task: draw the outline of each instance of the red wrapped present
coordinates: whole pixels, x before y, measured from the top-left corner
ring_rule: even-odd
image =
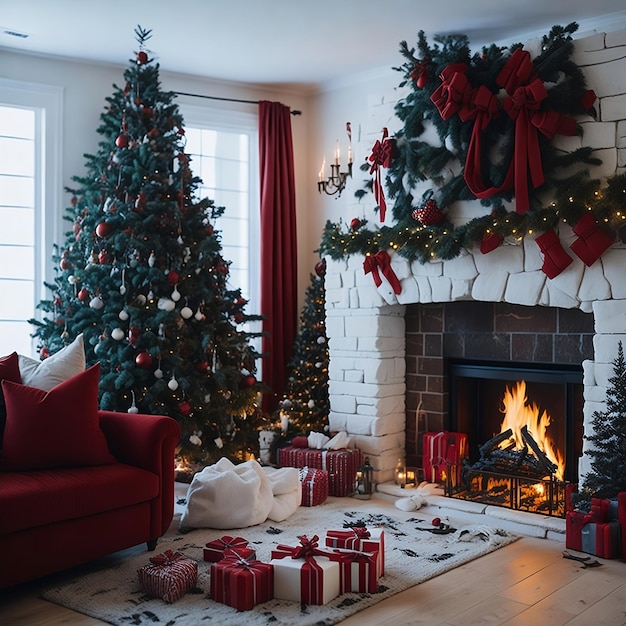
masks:
[[[566,548],[582,552],[582,530],[584,526],[590,522],[590,517],[586,514],[576,511],[568,511],[566,514]]]
[[[325,545],[333,548],[337,548],[353,550],[364,552],[376,552],[378,556],[377,559],[377,577],[384,576],[385,566],[385,555],[384,528],[368,528],[361,526],[356,526],[348,529],[340,530],[328,530],[325,539]]]
[[[235,551],[228,549],[226,555],[220,562],[210,564],[210,595],[213,600],[232,607],[240,611],[252,610],[256,605],[271,600],[274,596],[274,569],[271,564],[252,559],[245,558]]]
[[[361,455],[360,450],[353,448],[346,448],[335,450],[322,450],[289,446],[278,450],[278,464],[283,467],[308,468],[322,469],[328,472],[329,486],[329,495],[343,497],[354,493],[357,469],[361,464]]]
[[[278,545],[271,553],[272,559],[270,563],[274,568],[274,597],[311,605],[321,605],[329,602],[340,594],[340,572],[339,557],[328,551],[319,549],[317,534],[310,539],[304,535],[299,537],[301,545],[297,546]]]
[[[423,460],[423,468],[425,480],[434,483],[444,482],[449,468],[453,469],[456,482],[460,482],[462,467],[462,460],[468,457],[468,441],[467,434],[447,431],[424,433],[422,454]]]
[[[226,549],[233,548],[248,548],[249,542],[245,539],[241,537],[233,537],[227,535],[207,543],[204,549],[204,560],[210,562],[217,562],[224,558],[224,553]]]
[[[321,469],[311,468],[305,467],[300,470],[300,478],[302,485],[302,495],[301,506],[315,506],[321,504],[327,500],[329,488],[328,472]]]
[[[356,592],[363,593],[376,593],[378,590],[378,578],[377,573],[378,555],[378,551],[372,552],[363,552],[352,550],[344,550],[336,549],[332,551],[339,555],[340,559],[340,593]]]
[[[592,522],[584,525],[581,531],[581,551],[590,554],[603,558],[610,559],[617,558],[621,553],[621,539],[619,522],[616,521],[612,522],[602,522],[598,523]]]
[[[192,560],[177,552],[166,549],[165,553],[150,558],[150,564],[145,565],[138,569],[139,583],[142,589],[152,596],[163,600],[168,603],[172,603],[178,600],[186,593],[195,587],[197,583],[198,570],[196,561]]]

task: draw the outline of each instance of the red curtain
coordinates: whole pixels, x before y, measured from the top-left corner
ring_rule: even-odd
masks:
[[[263,326],[264,332],[262,350],[266,357],[263,361],[263,380],[273,391],[264,396],[263,407],[268,413],[275,410],[286,388],[287,376],[287,364],[291,357],[296,334],[297,316],[297,267],[295,191],[290,108],[278,102],[260,101],[259,106],[259,128],[261,219],[261,312],[264,317]]]

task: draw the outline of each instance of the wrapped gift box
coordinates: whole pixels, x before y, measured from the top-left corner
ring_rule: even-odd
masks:
[[[385,560],[384,553],[385,549],[384,534],[384,529],[380,528],[368,528],[361,526],[356,526],[348,529],[338,530],[328,530],[325,539],[325,545],[329,547],[336,548],[354,550],[362,552],[372,552],[377,554],[377,577],[384,576],[385,566]]]
[[[210,562],[217,562],[224,558],[224,551],[231,548],[241,549],[240,548],[249,548],[249,542],[245,539],[241,537],[234,537],[226,535],[220,538],[207,543],[204,549],[204,560]]]
[[[301,545],[295,546],[278,545],[272,552],[270,564],[274,567],[274,597],[301,603],[313,605],[320,605],[328,603],[340,594],[340,572],[339,557],[332,554],[318,548],[318,537],[314,536],[310,539],[303,535],[300,539]]]
[[[195,587],[197,583],[198,570],[196,561],[188,558],[178,552],[167,550],[166,552],[150,558],[150,563],[139,568],[138,573],[139,583],[142,589],[150,595],[163,600],[168,603],[172,603],[178,600],[186,593]]]
[[[332,551],[339,555],[340,575],[340,593],[356,592],[363,593],[376,593],[378,590],[378,577],[377,573],[378,559],[378,551],[372,552],[363,552],[352,550],[346,550],[336,549]]]
[[[581,551],[590,554],[603,558],[610,559],[617,558],[621,552],[621,539],[619,522],[613,521],[614,522],[589,523],[584,525],[581,532]]]
[[[323,469],[328,472],[329,488],[329,496],[347,496],[354,493],[357,469],[361,464],[361,455],[360,450],[353,448],[345,448],[337,450],[323,450],[288,446],[278,450],[278,461],[280,466],[286,467]]]
[[[223,559],[216,563],[212,563],[210,569],[210,595],[213,600],[232,607],[240,611],[252,610],[256,605],[271,600],[274,596],[274,569],[271,564],[243,557],[234,550],[229,549]]]
[[[575,511],[568,511],[566,514],[566,548],[581,552],[582,550],[582,530],[585,525],[589,523],[589,517],[585,514]]]
[[[315,506],[324,503],[328,497],[329,487],[328,472],[325,470],[305,467],[301,469],[300,477],[302,485],[302,495],[301,506]]]
[[[432,483],[445,482],[446,473],[449,466],[455,473],[454,477],[457,485],[461,480],[462,462],[468,455],[468,443],[467,434],[447,431],[424,433],[422,451],[424,479]]]

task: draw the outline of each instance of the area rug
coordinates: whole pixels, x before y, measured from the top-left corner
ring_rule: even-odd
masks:
[[[440,535],[432,519],[416,511],[408,513],[380,501],[362,501],[349,498],[329,498],[324,504],[314,507],[300,507],[296,513],[282,523],[269,522],[249,528],[228,530],[197,529],[182,534],[177,527],[185,500],[179,498],[175,519],[169,531],[159,542],[156,553],[149,553],[139,547],[115,555],[90,567],[101,568],[62,581],[42,593],[43,598],[117,626],[143,625],[194,626],[207,623],[222,626],[284,626],[332,625],[391,596],[513,542],[518,537],[501,529],[479,525],[466,526],[456,525],[453,518],[445,519],[442,528],[448,532]],[[272,600],[256,606],[254,610],[243,613],[209,599],[209,563],[203,560],[203,549],[207,542],[225,535],[240,536],[248,540],[261,561],[269,561],[271,550],[278,544],[298,545],[298,536],[304,534],[310,537],[318,535],[322,545],[327,529],[340,529],[360,521],[371,527],[383,527],[385,534],[385,575],[379,579],[378,593],[347,593],[322,606],[309,606],[282,600]],[[149,597],[139,588],[137,571],[151,556],[169,550],[176,550],[198,561],[198,587],[173,604]]]

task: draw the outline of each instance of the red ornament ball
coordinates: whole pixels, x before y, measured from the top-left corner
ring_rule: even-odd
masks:
[[[78,295],[78,299],[83,302],[89,299],[89,291],[85,288],[84,287],[79,291]]]
[[[143,65],[147,63],[148,61],[148,56],[146,52],[142,50],[137,53],[137,64],[139,65]]]
[[[105,238],[109,235],[111,231],[111,226],[106,222],[104,221],[99,223],[96,227],[95,231],[97,236],[101,238]]]
[[[128,147],[129,143],[129,137],[128,135],[124,133],[120,133],[116,139],[115,141],[115,145],[119,148],[124,148]]]
[[[326,261],[323,259],[316,263],[315,268],[315,272],[317,276],[321,277],[325,276],[326,270]]]
[[[361,220],[357,218],[353,218],[350,223],[350,226],[352,230],[357,230],[361,225]]]
[[[250,388],[255,385],[257,381],[254,375],[247,375],[242,378],[240,383],[240,387],[243,388]]]
[[[99,264],[104,265],[106,265],[109,261],[109,256],[107,252],[104,249],[99,252],[98,259]]]
[[[65,271],[66,270],[72,269],[72,265],[67,258],[62,258],[60,262],[60,268]]]
[[[169,284],[172,285],[176,285],[179,281],[180,277],[178,273],[175,271],[170,271],[167,276]]]
[[[191,409],[190,403],[186,401],[182,401],[179,405],[179,410],[182,415],[187,415],[190,413]]]
[[[429,199],[421,208],[417,209],[412,212],[412,217],[425,226],[432,225],[439,223],[445,218],[445,215],[438,206],[435,200]]]
[[[50,355],[48,348],[44,346],[40,350],[40,354],[41,358],[45,359],[46,358]]]
[[[148,369],[152,366],[153,360],[152,356],[146,351],[140,353],[136,356],[135,361],[137,366],[144,369]]]
[[[206,361],[200,361],[202,362],[197,362],[195,366],[196,370],[200,372],[204,372],[207,371],[208,367],[208,362]]]

